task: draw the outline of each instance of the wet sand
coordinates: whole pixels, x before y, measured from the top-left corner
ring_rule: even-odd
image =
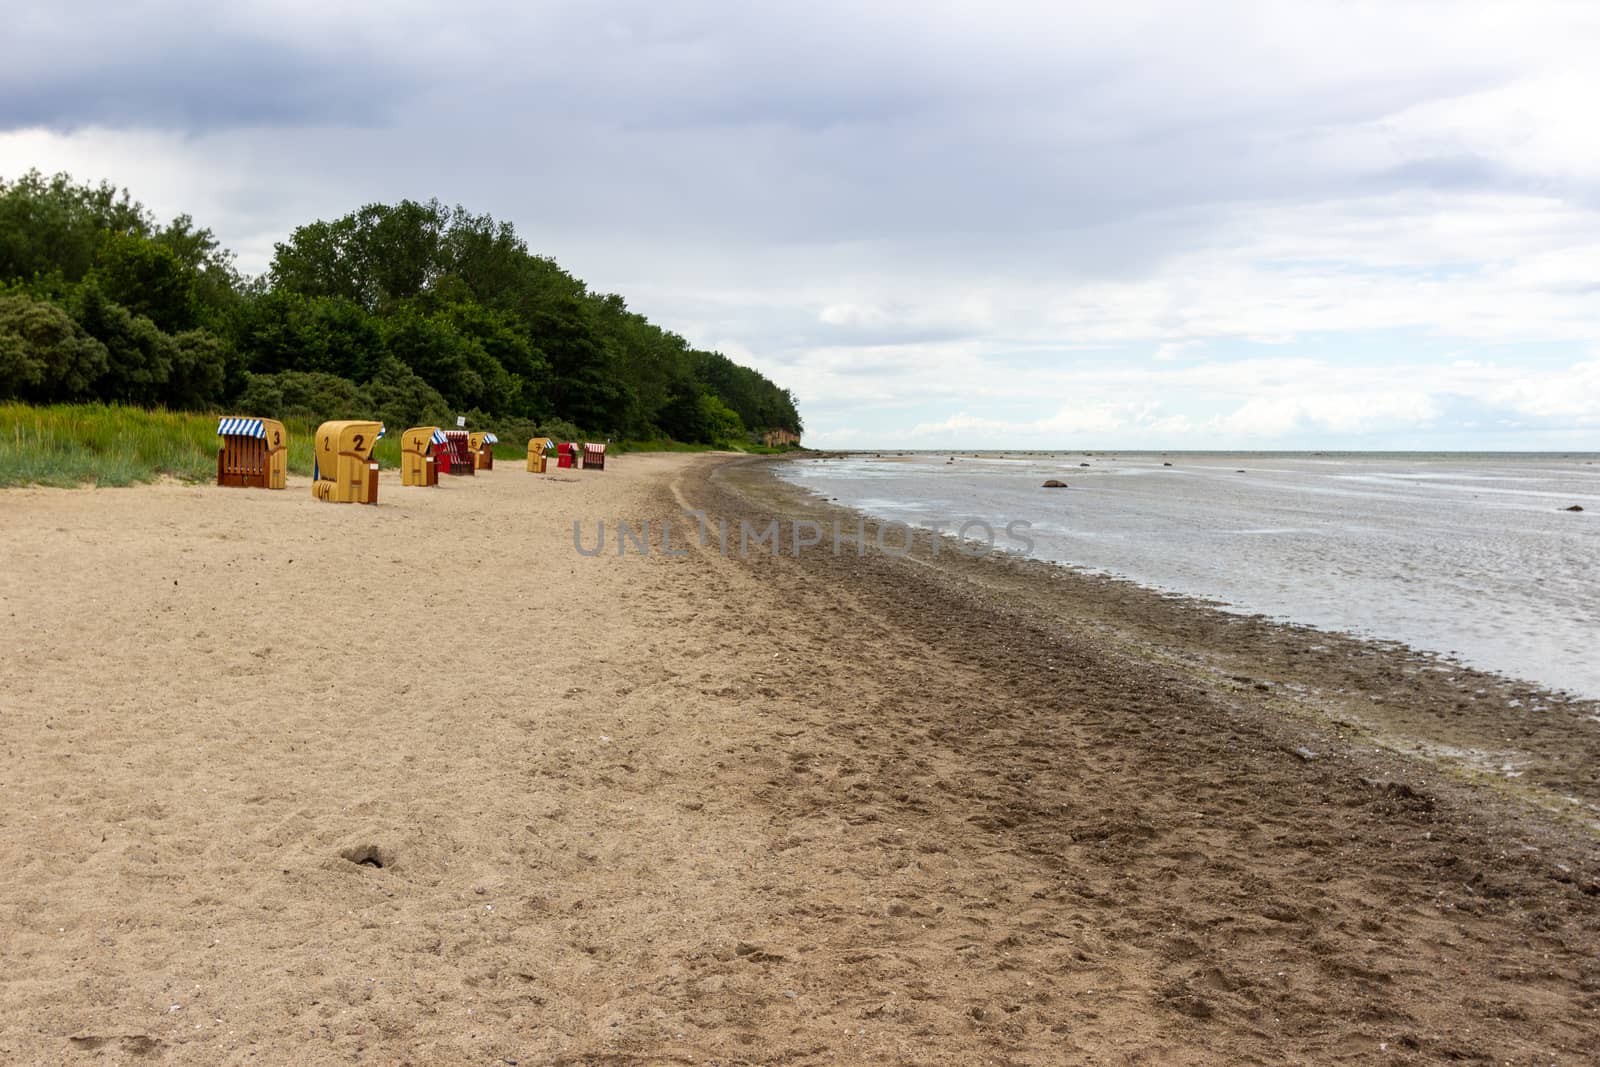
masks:
[[[831,556],[729,558],[691,543],[684,558],[579,555],[571,523],[677,517],[685,506],[732,518],[827,511],[773,481],[764,465],[704,457],[622,456],[609,471],[528,476],[517,464],[430,490],[400,488],[386,471],[379,508],[316,504],[300,480],[285,493],[172,486],[106,491],[9,491],[0,498],[0,612],[8,631],[0,683],[0,1060],[11,1062],[601,1063],[1580,1062],[1600,1043],[1600,868],[1593,707],[1543,693],[1506,718],[1515,686],[1386,648],[1296,631],[1021,561]],[[1514,748],[1524,772],[1507,778],[1492,761]]]

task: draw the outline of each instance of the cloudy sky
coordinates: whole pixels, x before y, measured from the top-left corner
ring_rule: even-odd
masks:
[[[753,364],[799,394],[811,445],[846,447],[1600,448],[1600,4],[1516,2],[984,4],[588,0],[582,3],[75,2],[9,11],[0,45],[0,175],[38,168],[122,184],[163,217],[186,211],[213,228],[253,274],[294,225],[377,201],[433,197],[513,221],[534,248],[696,343]]]

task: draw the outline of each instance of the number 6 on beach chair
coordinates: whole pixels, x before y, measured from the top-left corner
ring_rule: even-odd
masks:
[[[469,434],[469,446],[475,461],[476,470],[493,470],[493,445],[499,442],[495,434],[487,432],[474,432]]]
[[[282,423],[273,420],[235,417],[220,418],[217,434],[223,441],[217,456],[217,485],[222,486],[251,487],[274,489],[286,489],[287,461],[287,435]]]
[[[378,439],[384,435],[385,430],[381,423],[370,421],[333,421],[322,424],[317,430],[314,447],[315,465],[312,492],[315,499],[330,502],[376,504],[378,492],[378,464],[372,460],[372,453]]]

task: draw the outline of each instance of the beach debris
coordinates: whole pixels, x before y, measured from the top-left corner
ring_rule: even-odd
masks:
[[[1360,783],[1393,799],[1426,810],[1432,809],[1434,803],[1431,797],[1402,782],[1364,777],[1360,777]]]
[[[781,962],[785,959],[783,955],[768,951],[760,946],[742,941],[735,944],[734,955],[749,962],[760,963],[768,963]]]
[[[1043,483],[1042,488],[1068,488],[1067,484],[1057,479],[1050,479]]]
[[[1299,746],[1291,750],[1291,753],[1303,761],[1308,762],[1316,760],[1320,758],[1320,754],[1304,746]]]
[[[341,849],[339,853],[341,858],[354,865],[382,869],[392,865],[393,855],[380,846],[368,843]]]
[[[1585,509],[1580,505],[1575,504],[1565,508],[1564,510],[1570,512],[1581,512]]]

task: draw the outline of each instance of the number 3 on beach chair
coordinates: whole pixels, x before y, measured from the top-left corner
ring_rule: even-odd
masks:
[[[235,417],[220,418],[217,434],[223,440],[217,456],[217,485],[222,486],[249,487],[273,489],[286,489],[287,461],[287,434],[282,423],[273,420]]]
[[[334,421],[322,424],[317,430],[314,450],[316,475],[312,488],[314,498],[322,501],[376,504],[378,491],[377,463],[371,459],[376,442],[385,432],[381,423],[369,421]]]

